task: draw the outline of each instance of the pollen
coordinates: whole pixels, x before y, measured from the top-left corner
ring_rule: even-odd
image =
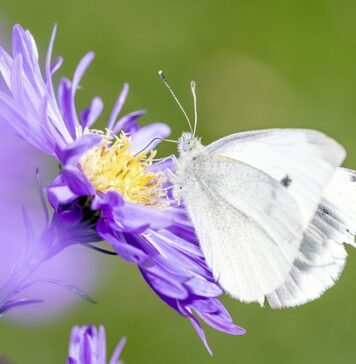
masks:
[[[109,138],[105,136],[101,144],[91,149],[83,155],[80,161],[80,165],[82,170],[97,191],[105,193],[109,191],[117,191],[126,201],[161,208],[165,206],[164,200],[167,196],[166,190],[163,188],[163,184],[168,180],[162,172],[154,173],[149,170],[157,151],[152,151],[148,153],[143,151],[135,154],[130,150],[131,144],[131,138],[123,133],[118,137]]]

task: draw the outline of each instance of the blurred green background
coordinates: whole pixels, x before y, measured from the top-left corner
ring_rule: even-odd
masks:
[[[64,55],[65,61],[61,74],[71,75],[80,57],[89,50],[96,51],[96,59],[83,81],[77,103],[82,106],[93,95],[102,95],[107,116],[124,80],[130,82],[131,90],[125,111],[146,108],[149,112],[144,121],[165,120],[172,128],[172,137],[176,139],[187,126],[178,109],[157,76],[157,70],[164,69],[172,86],[188,110],[192,112],[189,81],[194,78],[198,84],[199,132],[206,144],[222,136],[242,130],[277,127],[302,127],[319,129],[329,134],[345,145],[348,152],[347,167],[356,168],[356,1],[336,0],[207,1],[79,0],[46,1],[42,0],[2,0],[0,9],[2,26],[8,36],[13,23],[19,22],[33,33],[44,56],[53,23],[57,21],[59,29],[54,53]],[[98,306],[80,302],[70,311],[46,325],[23,326],[9,322],[0,322],[0,353],[16,364],[65,363],[70,327],[75,324],[105,324],[109,350],[113,349],[120,336],[127,335],[128,341],[123,357],[126,364],[161,363],[304,363],[354,363],[356,355],[356,250],[349,249],[349,262],[338,284],[317,301],[295,309],[279,311],[242,304],[227,297],[223,298],[235,321],[249,331],[245,337],[234,337],[205,328],[214,356],[210,358],[188,321],[180,317],[157,298],[144,282],[135,268],[115,258],[99,257],[104,271],[100,286],[92,289],[91,293],[99,302]],[[162,155],[173,151],[171,144],[161,147]]]

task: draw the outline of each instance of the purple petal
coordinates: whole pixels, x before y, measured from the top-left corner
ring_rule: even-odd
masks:
[[[129,89],[129,85],[125,82],[122,89],[114,106],[107,125],[107,129],[112,130],[113,130],[117,117],[121,111],[126,99]]]
[[[68,147],[60,153],[62,154],[58,156],[64,165],[70,164],[71,165],[75,165],[85,152],[92,148],[100,143],[102,139],[102,135],[91,133],[83,136],[78,139]]]
[[[215,314],[201,313],[197,312],[197,313],[201,318],[203,320],[209,325],[214,328],[218,330],[229,334],[238,335],[242,335],[246,334],[246,330],[236,325],[235,326],[231,320],[231,322],[227,322],[218,315],[220,314]]]
[[[69,349],[69,353],[70,357],[77,357],[79,345],[80,345],[81,337],[81,328],[78,326],[74,326],[71,331]]]
[[[74,139],[76,136],[76,131],[80,126],[77,115],[75,107],[75,95],[76,91],[79,86],[80,81],[87,68],[93,60],[94,56],[94,52],[90,52],[83,57],[75,70],[72,83],[66,78],[62,79],[59,86],[59,93],[58,97],[62,112],[64,120],[71,135]]]
[[[52,73],[54,73],[53,69],[51,69],[51,58],[53,50],[53,47],[57,30],[57,25],[55,24],[53,28],[46,56],[45,66],[46,80],[46,84],[50,94],[53,99],[55,98],[55,95],[52,82]],[[59,68],[60,64],[58,67]]]
[[[197,295],[204,297],[215,297],[219,296],[224,293],[223,292],[223,291],[218,285],[203,278],[198,276],[195,276],[195,277],[191,279],[185,283],[185,286],[187,286],[191,292]]]
[[[59,82],[58,93],[58,100],[64,122],[72,138],[75,139],[76,137],[76,129],[79,125],[76,114],[74,105],[74,101],[72,93],[72,84],[68,79],[64,78]]]
[[[60,204],[67,204],[71,202],[77,198],[77,195],[72,192],[69,188],[68,185],[51,185],[46,189],[47,191],[47,196],[49,201],[51,205],[56,211]]]
[[[186,241],[188,241],[193,245],[197,246],[200,250],[198,242],[194,229],[190,226],[187,226],[183,224],[181,224],[176,221],[176,224],[171,226],[167,228],[167,232],[168,231],[173,234]],[[202,253],[201,250],[200,254],[202,258]]]
[[[184,267],[184,270],[188,273],[189,271],[189,277],[191,277],[195,274],[205,276],[207,272],[207,268],[206,268],[204,263],[198,261],[191,256],[186,254],[180,250],[175,248],[176,247],[171,246],[171,240],[162,238],[160,234],[154,231],[151,231],[147,234],[145,234],[145,238],[159,253],[162,259],[166,259],[169,266],[178,267]],[[182,245],[188,245],[190,244],[182,240]]]
[[[4,49],[0,47],[0,71],[4,81],[5,81],[6,85],[10,90],[11,88],[11,70],[13,61],[11,57]]]
[[[98,223],[96,228],[99,235],[105,240],[111,244],[116,251],[122,258],[131,263],[140,265],[144,263],[148,259],[148,255],[140,249],[128,244],[125,238],[122,234],[115,234],[115,235],[108,230],[106,225],[102,219]]]
[[[202,299],[198,299],[194,297],[189,304],[185,304],[194,311],[199,312],[214,313],[218,312],[221,307],[218,303],[221,302],[217,299],[206,298]],[[231,323],[231,317],[228,315],[223,318],[227,321]]]
[[[176,277],[170,274],[168,274],[160,267],[155,266],[147,268],[141,270],[149,284],[157,291],[161,294],[169,297],[174,299],[183,300],[188,297],[188,293],[183,287],[179,279],[176,279]]]
[[[109,364],[118,364],[120,357],[120,356],[125,345],[127,340],[125,339],[127,338],[123,337],[118,344],[109,362]],[[104,361],[103,363],[105,363]]]
[[[148,226],[154,230],[155,230],[169,226],[173,224],[175,216],[173,212],[170,211],[170,209],[165,210],[161,210],[157,208],[142,205],[133,203],[125,202],[125,205],[122,209],[118,210],[119,214],[118,218],[119,218],[122,224],[128,231],[132,231],[139,230],[141,227]]]
[[[60,106],[64,121],[71,135],[75,140],[76,136],[77,130],[80,126],[76,111],[75,104],[75,94],[78,87],[79,83],[87,68],[93,60],[94,56],[94,52],[89,52],[82,58],[77,67],[74,73],[72,84],[68,79],[62,79],[59,85],[58,97]]]
[[[80,353],[79,359],[80,357],[80,363],[87,364],[95,364],[95,358],[93,354],[95,349],[89,333],[85,333],[83,341],[81,348]]]
[[[124,202],[123,198],[116,192],[114,191],[110,191],[106,193],[99,193],[94,197],[91,208],[94,210],[104,210],[110,212],[114,208],[118,206],[124,206]]]
[[[56,115],[53,116],[53,101],[49,98],[49,94],[46,94],[39,100],[40,104],[35,116],[39,123],[40,129],[40,133],[47,137],[47,139],[51,141],[54,146],[55,152],[58,150],[62,150],[67,147],[68,143],[72,143],[73,139],[70,135],[68,131],[63,124],[63,121],[59,115],[59,119],[55,122]]]
[[[140,265],[146,264],[149,259],[149,256],[140,250],[126,243],[127,244],[113,245],[118,254],[125,260],[135,264]]]
[[[25,104],[24,99],[24,87],[23,82],[24,78],[23,71],[23,62],[22,55],[18,54],[15,58],[13,63],[11,77],[11,88],[14,99],[18,104],[23,106]]]
[[[73,98],[74,100],[74,95],[85,72],[92,62],[95,56],[94,52],[88,52],[80,61],[74,73],[72,84],[72,90]]]
[[[63,63],[63,57],[59,56],[55,59],[55,60],[51,66],[50,70],[50,74],[52,75],[57,72],[62,65]],[[52,97],[55,98],[55,96]]]
[[[11,98],[4,93],[0,91],[0,107],[1,111],[0,116],[0,121],[7,123],[15,132],[18,135],[43,152],[54,156],[54,148],[53,141],[47,138],[42,132],[42,130],[38,130],[36,125],[37,121],[32,122],[33,120],[28,116],[23,113],[14,102]]]
[[[154,138],[165,138],[170,135],[171,129],[166,124],[160,123],[153,123],[143,127],[136,132],[132,137],[132,141],[131,150],[135,153],[145,150],[148,151],[153,149],[162,141]]]
[[[33,38],[29,31],[25,30],[18,24],[13,26],[12,37],[12,49],[14,57],[19,54],[23,54],[29,67],[37,63],[38,59],[38,51],[35,43]]]
[[[189,309],[186,309],[185,311],[187,316],[190,320],[195,330],[200,338],[203,342],[210,355],[212,356],[213,354],[209,346],[204,332],[199,322],[194,316]]]
[[[89,128],[93,125],[100,115],[103,109],[103,103],[100,97],[95,97],[92,101],[90,106],[86,109],[82,111],[81,116],[81,124],[83,128],[87,127]]]
[[[38,62],[38,52],[35,41],[29,31],[25,30],[18,24],[13,27],[12,38],[12,49],[14,58],[19,54],[21,54],[23,58],[23,65],[24,71],[31,83],[34,88],[37,95],[41,95],[42,81],[41,74]]]
[[[145,110],[139,110],[141,111],[136,111],[128,114],[122,117],[117,123],[113,129],[113,134],[115,134],[122,130],[126,133],[131,134],[132,134],[136,133],[139,128],[137,124],[137,119],[142,116],[146,113]]]
[[[188,240],[181,239],[180,237],[166,230],[160,230],[159,232],[155,231],[151,233],[154,238],[161,239],[168,244],[173,248],[178,250],[191,257],[199,259],[203,257],[200,247],[193,244]]]
[[[98,337],[98,341],[97,346],[98,346],[97,350],[98,354],[98,358],[97,362],[98,364],[102,363],[105,364],[106,362],[106,339],[105,330],[103,326],[99,326]]]
[[[71,191],[78,196],[91,196],[95,195],[95,189],[83,173],[76,167],[66,166],[62,171],[62,175],[65,181],[68,185]]]

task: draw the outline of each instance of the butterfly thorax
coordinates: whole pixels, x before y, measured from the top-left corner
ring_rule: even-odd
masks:
[[[197,160],[198,156],[204,147],[203,146],[200,141],[200,138],[195,137],[192,133],[188,132],[184,132],[178,141],[178,147],[179,157],[176,161],[175,170],[175,175],[172,181],[174,185],[173,196],[178,200],[184,197],[185,191],[190,190],[190,186],[194,181],[194,173],[191,172],[195,167]]]

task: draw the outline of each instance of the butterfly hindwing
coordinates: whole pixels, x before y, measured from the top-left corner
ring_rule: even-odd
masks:
[[[318,209],[303,237],[302,245],[292,269],[286,281],[271,294],[267,297],[271,307],[275,308],[290,307],[303,304],[319,297],[329,288],[333,286],[339,277],[346,263],[347,253],[343,243],[349,243],[355,246],[356,224],[356,172],[343,168],[339,168],[325,190]]]

